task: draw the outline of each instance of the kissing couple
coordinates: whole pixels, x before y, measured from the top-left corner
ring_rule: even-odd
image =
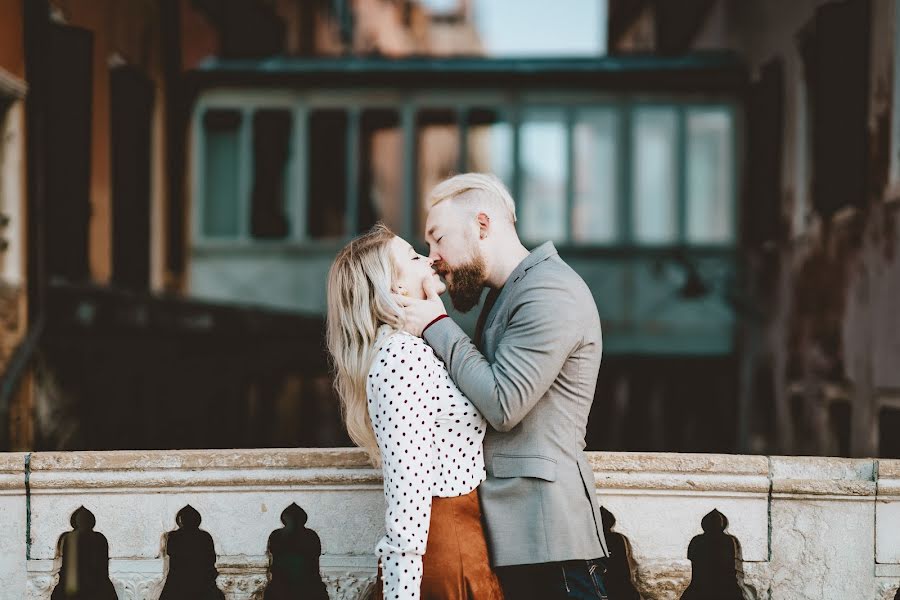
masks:
[[[601,322],[591,292],[579,275],[561,259],[551,241],[529,251],[517,237],[515,201],[500,180],[491,174],[465,173],[440,182],[429,195],[425,236],[430,255],[424,256],[382,224],[349,242],[336,257],[328,276],[327,343],[348,434],[383,470],[386,533],[374,549],[379,561],[374,598],[393,600],[505,600],[607,599],[605,572],[608,552],[596,499],[593,472],[584,452],[586,425],[594,395],[602,355]],[[448,315],[439,295],[447,291],[455,308],[463,313],[477,305],[484,287],[489,289],[472,340]]]

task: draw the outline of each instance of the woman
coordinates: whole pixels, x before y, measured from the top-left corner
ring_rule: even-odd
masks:
[[[392,293],[424,297],[423,283],[431,278],[440,294],[446,289],[427,259],[381,224],[350,242],[337,256],[328,275],[327,342],[335,370],[335,383],[349,436],[368,453],[374,465],[382,464],[386,503],[385,534],[375,548],[380,561],[375,598],[443,600],[447,599],[502,600],[501,587],[489,564],[477,492],[485,476],[482,446],[486,422],[452,382],[443,364],[424,341],[404,331],[400,306],[392,299]]]

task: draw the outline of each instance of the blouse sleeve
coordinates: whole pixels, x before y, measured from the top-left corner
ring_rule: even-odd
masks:
[[[381,558],[385,600],[415,600],[419,598],[422,573],[422,557],[425,553],[430,521],[432,496],[431,492],[434,414],[434,400],[426,383],[433,380],[427,373],[430,363],[424,353],[426,349],[410,342],[394,342],[378,354],[369,385],[369,402],[375,401],[375,432],[382,458],[385,497],[387,506],[385,520],[386,534],[376,547],[376,554]]]

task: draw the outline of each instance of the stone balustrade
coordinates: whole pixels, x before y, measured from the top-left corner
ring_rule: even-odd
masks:
[[[0,599],[47,599],[77,562],[93,552],[108,553],[108,586],[121,599],[177,598],[170,591],[194,569],[229,600],[263,599],[266,588],[274,586],[281,553],[295,553],[321,540],[320,577],[331,600],[364,599],[373,581],[376,563],[372,551],[384,527],[380,473],[369,467],[360,451],[349,449],[258,449],[248,450],[142,451],[0,454]],[[722,585],[722,598],[805,600],[892,600],[900,586],[900,461],[679,454],[590,453],[608,536],[620,559],[613,574],[631,599],[660,600],[697,597],[703,586]]]

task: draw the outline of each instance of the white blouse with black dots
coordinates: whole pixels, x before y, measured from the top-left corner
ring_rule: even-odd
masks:
[[[422,557],[425,552],[431,513],[431,498],[460,496],[472,492],[485,478],[482,443],[486,428],[486,421],[452,381],[443,363],[422,339],[401,331],[384,338],[370,368],[367,383],[368,410],[382,457],[385,495],[387,506],[385,519],[386,533],[376,546],[376,554],[381,560],[385,600],[417,600],[420,596]]]

